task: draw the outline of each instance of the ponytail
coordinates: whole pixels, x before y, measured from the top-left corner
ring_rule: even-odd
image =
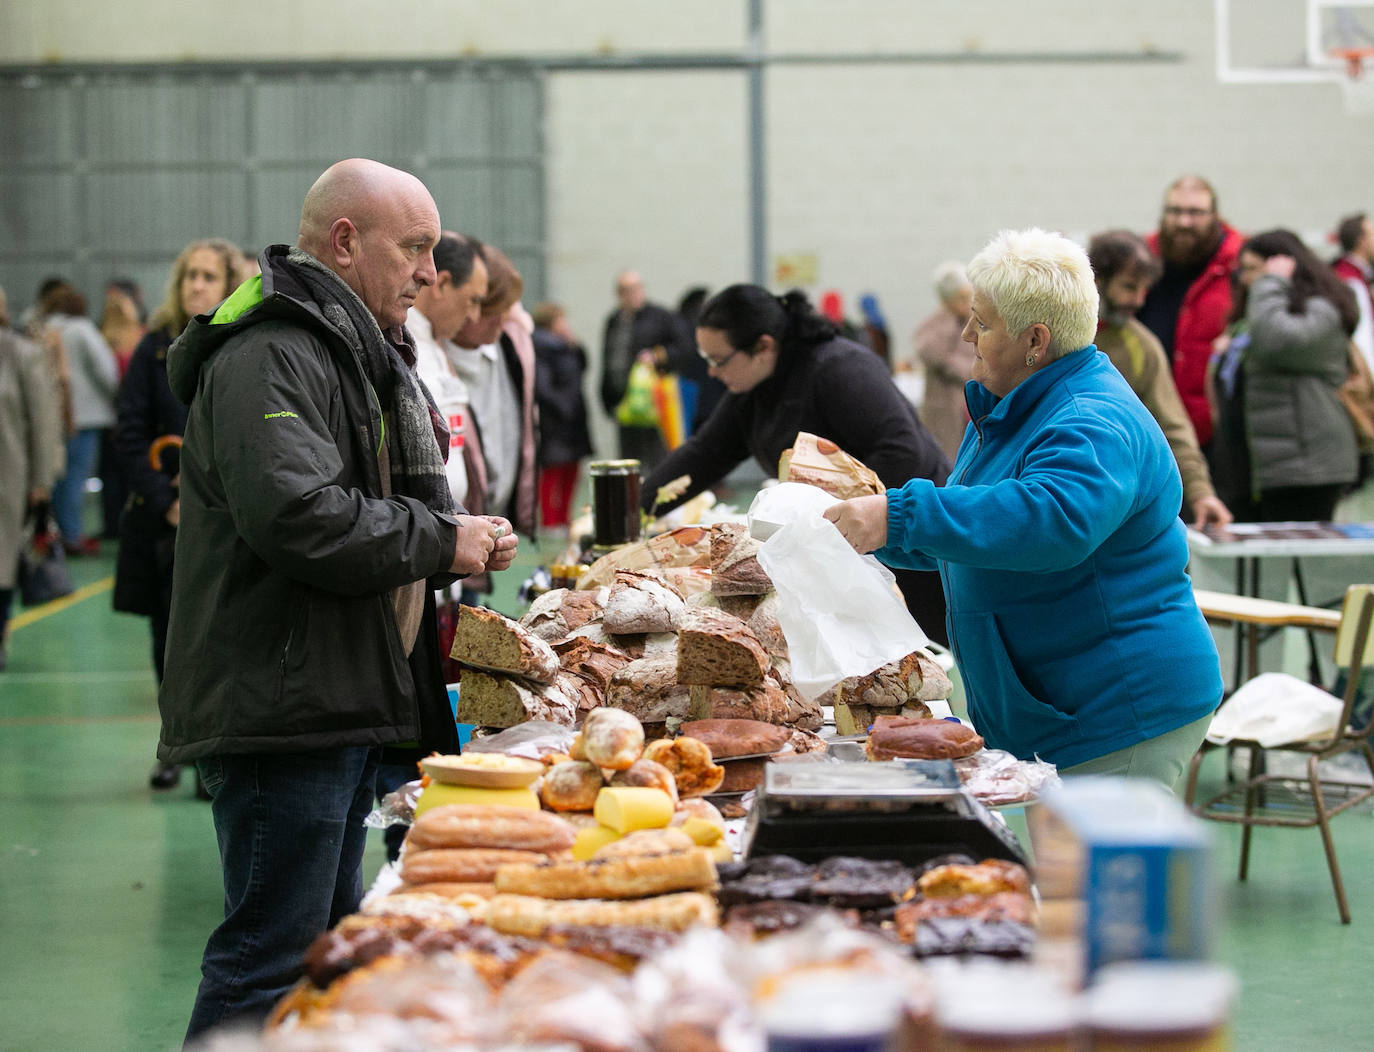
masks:
[[[723,331],[732,349],[751,354],[760,336],[770,335],[784,355],[833,339],[837,334],[836,328],[816,312],[807,298],[800,290],[793,290],[777,297],[758,285],[738,284],[725,288],[706,302],[697,320],[697,326]]]

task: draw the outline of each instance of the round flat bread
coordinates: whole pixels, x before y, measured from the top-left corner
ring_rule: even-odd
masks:
[[[448,784],[492,788],[520,788],[528,786],[544,773],[544,765],[537,761],[491,753],[468,753],[461,755],[433,755],[420,760],[420,768],[434,781]]]

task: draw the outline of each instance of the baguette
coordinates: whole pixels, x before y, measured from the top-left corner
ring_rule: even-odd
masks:
[[[584,861],[551,861],[536,865],[522,864],[502,867],[495,880],[498,894],[529,895],[552,899],[634,899],[674,892],[705,890],[716,886],[714,865],[706,851],[693,847],[688,850],[668,854],[615,856]]]
[[[401,865],[401,877],[406,884],[417,885],[436,883],[487,883],[493,880],[498,869],[505,865],[518,863],[529,864],[543,861],[546,856],[538,852],[503,848],[441,848],[426,850],[407,850]]]
[[[433,808],[417,818],[407,837],[407,845],[423,850],[445,848],[507,848],[551,854],[571,848],[575,833],[573,827],[557,816],[547,812],[495,805],[448,804]]]
[[[633,901],[570,900],[562,901],[512,894],[499,894],[492,899],[486,915],[486,923],[494,930],[505,934],[538,937],[551,927],[566,925],[593,927],[635,926],[678,932],[701,926],[717,926],[719,922],[717,907],[711,896],[698,892],[686,892]]]

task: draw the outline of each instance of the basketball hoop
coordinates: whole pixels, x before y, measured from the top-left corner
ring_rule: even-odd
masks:
[[[1374,76],[1365,76],[1367,62],[1374,62],[1374,47],[1365,46],[1331,47],[1327,53],[1331,58],[1344,64],[1346,77],[1340,78],[1346,113],[1350,115],[1363,116],[1374,115]]]

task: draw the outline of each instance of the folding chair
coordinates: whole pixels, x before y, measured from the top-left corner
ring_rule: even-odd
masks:
[[[1199,768],[1206,754],[1224,747],[1205,743],[1190,763],[1184,801],[1201,818],[1243,825],[1238,880],[1247,878],[1251,833],[1255,826],[1319,827],[1342,923],[1350,923],[1350,912],[1330,830],[1331,818],[1374,795],[1373,783],[1321,775],[1320,763],[1351,751],[1363,758],[1374,783],[1374,752],[1369,742],[1374,718],[1358,729],[1350,724],[1366,656],[1374,657],[1368,645],[1374,609],[1374,585],[1350,585],[1345,596],[1335,642],[1336,667],[1349,669],[1340,718],[1332,732],[1318,739],[1264,746],[1253,740],[1233,740],[1230,745],[1250,749],[1249,777],[1200,804],[1194,803]],[[1269,773],[1268,753],[1300,754],[1306,757],[1306,779]],[[1304,787],[1310,792],[1311,804],[1271,792],[1270,785],[1281,782]],[[1336,806],[1328,806],[1327,794],[1340,795]]]

